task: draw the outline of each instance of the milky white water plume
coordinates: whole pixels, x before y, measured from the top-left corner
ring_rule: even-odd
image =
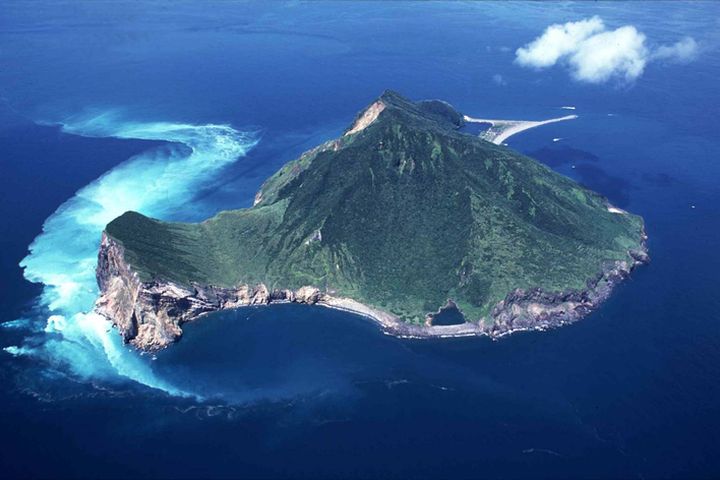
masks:
[[[14,354],[36,354],[56,366],[69,368],[75,375],[91,378],[119,375],[172,394],[184,394],[154,375],[147,360],[123,344],[119,335],[104,318],[92,312],[98,292],[95,275],[98,248],[102,231],[109,222],[126,211],[133,210],[152,217],[163,218],[180,206],[187,208],[200,187],[209,183],[222,169],[247,153],[258,142],[253,134],[240,132],[226,125],[197,125],[170,123],[136,123],[119,121],[114,115],[101,115],[68,122],[62,125],[64,132],[85,136],[165,141],[182,144],[185,148],[153,149],[131,158],[84,187],[62,205],[44,222],[42,231],[29,247],[29,253],[21,262],[26,279],[44,285],[37,309],[47,312],[44,341],[39,344],[13,347],[7,352]]]
[[[633,25],[622,26],[614,30],[608,30],[600,17],[595,16],[580,21],[549,25],[543,34],[523,47],[517,49],[515,62],[522,66],[540,69],[550,67],[559,63],[565,65],[576,80],[592,83],[602,83],[614,78],[626,82],[631,82],[640,77],[649,62],[657,60],[690,61],[696,56],[697,45],[693,38],[687,37],[672,45],[662,45],[654,49],[646,46],[646,36]]]

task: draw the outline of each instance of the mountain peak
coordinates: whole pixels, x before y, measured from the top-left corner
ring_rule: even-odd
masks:
[[[387,89],[376,100],[358,114],[351,126],[346,132],[345,136],[360,132],[378,119],[383,111],[391,111],[398,115],[405,117],[396,119],[402,123],[418,123],[433,124],[440,127],[456,129],[464,124],[463,115],[448,103],[440,100],[423,100],[415,102],[406,98],[396,91]]]

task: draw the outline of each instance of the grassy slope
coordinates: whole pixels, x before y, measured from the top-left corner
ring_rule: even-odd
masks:
[[[129,260],[145,279],[162,278],[184,283],[195,282],[225,286],[262,281],[272,288],[294,288],[314,284],[395,313],[409,321],[421,321],[426,312],[435,310],[448,298],[453,298],[470,319],[477,320],[514,288],[541,287],[553,291],[584,287],[586,280],[598,273],[604,262],[628,258],[627,250],[640,245],[641,217],[609,213],[604,199],[527,157],[454,130],[460,116],[440,102],[411,104],[392,92],[381,97],[388,106],[375,122],[357,134],[344,138],[342,147],[316,150],[287,165],[265,183],[261,202],[254,208],[224,212],[200,224],[167,224],[129,212],[107,225],[108,234],[125,245]]]

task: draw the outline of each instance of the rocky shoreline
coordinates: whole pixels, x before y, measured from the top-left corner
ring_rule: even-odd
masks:
[[[598,275],[587,281],[587,289],[562,292],[546,292],[541,289],[514,290],[492,309],[492,323],[487,327],[483,321],[451,325],[432,325],[433,314],[429,314],[425,325],[408,324],[391,314],[347,298],[335,297],[312,286],[304,286],[296,290],[270,290],[263,284],[226,288],[202,285],[181,286],[171,282],[142,282],[126,261],[123,246],[103,232],[96,274],[101,293],[96,303],[95,311],[112,321],[125,341],[145,352],[163,349],[181,338],[183,324],[212,312],[254,305],[266,305],[274,303],[293,303],[322,306],[361,315],[379,324],[385,333],[403,338],[440,338],[474,336],[502,337],[518,331],[545,330],[574,322],[591,312],[609,296],[614,286],[626,278],[635,267],[649,261],[644,234],[641,249],[629,252],[633,262],[619,261],[606,265]]]

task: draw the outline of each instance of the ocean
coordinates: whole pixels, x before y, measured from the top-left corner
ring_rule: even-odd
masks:
[[[714,117],[720,104],[720,5],[710,2],[581,2],[577,3],[403,2],[40,2],[3,2],[0,18],[0,241],[0,477],[438,478],[717,478],[720,474],[720,297],[717,292],[720,263],[720,138]],[[263,180],[307,149],[341,134],[357,113],[387,88],[413,99],[440,98],[473,117],[541,120],[576,113],[578,119],[546,125],[511,137],[507,144],[606,196],[614,205],[645,217],[651,264],[637,269],[597,311],[575,324],[545,332],[524,332],[496,341],[485,338],[405,340],[388,336],[362,317],[319,307],[276,305],[213,314],[186,326],[182,342],[154,355],[141,355],[124,345],[114,330],[90,310],[95,297],[94,262],[103,225],[130,208],[165,220],[199,221],[223,209],[248,207]],[[561,65],[540,70],[518,66],[514,50],[532,41],[550,24],[600,16],[610,29],[633,24],[652,49],[692,35],[699,48],[692,62],[652,61],[635,81],[580,82]]]

